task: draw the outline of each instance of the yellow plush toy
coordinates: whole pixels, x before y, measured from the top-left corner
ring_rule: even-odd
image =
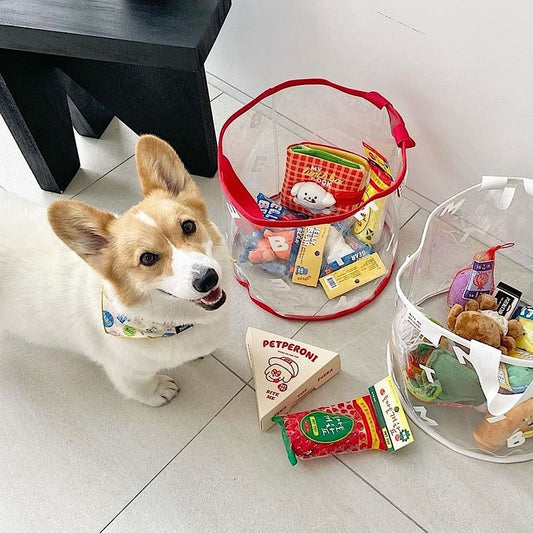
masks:
[[[496,312],[497,302],[493,295],[483,294],[474,300],[468,300],[464,307],[457,303],[450,309],[447,320],[447,325],[450,330],[462,337],[469,340],[476,340],[500,349],[502,353],[507,354],[516,348],[516,339],[524,334],[523,325],[517,320],[508,320]]]

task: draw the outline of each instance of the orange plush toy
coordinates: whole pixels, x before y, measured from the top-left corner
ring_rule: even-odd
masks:
[[[248,254],[248,259],[250,262],[255,264],[274,261],[277,258],[285,260],[288,260],[294,238],[294,231],[279,231],[275,232],[267,229],[265,229],[263,236],[256,244],[254,248]]]
[[[474,300],[468,300],[464,307],[457,303],[450,309],[447,320],[447,325],[450,330],[462,337],[469,340],[476,340],[500,349],[504,355],[516,349],[516,339],[524,334],[523,325],[517,320],[508,320],[496,312],[497,302],[493,295],[483,294]]]

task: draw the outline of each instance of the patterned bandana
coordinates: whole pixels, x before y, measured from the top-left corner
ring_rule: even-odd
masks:
[[[102,291],[102,319],[105,332],[115,336],[127,338],[153,338],[172,337],[194,326],[191,324],[185,324],[177,325],[170,323],[157,323],[150,321],[146,321],[142,318],[130,317],[120,311],[119,305],[107,295],[104,288]]]

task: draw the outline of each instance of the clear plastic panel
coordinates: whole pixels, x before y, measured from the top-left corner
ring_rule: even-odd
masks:
[[[288,146],[296,143],[311,142],[336,147],[365,156],[363,142],[367,143],[388,161],[394,181],[404,172],[402,153],[391,134],[391,121],[386,109],[380,109],[362,97],[349,94],[329,85],[307,84],[284,88],[265,98],[227,123],[222,145],[222,150],[238,178],[255,200],[260,193],[272,199],[278,198],[284,178]],[[334,297],[329,297],[320,282],[307,286],[294,282],[285,260],[277,258],[259,262],[249,261],[248,254],[267,231],[296,233],[296,229],[288,222],[286,227],[269,228],[267,219],[262,227],[254,226],[229,203],[227,232],[236,276],[247,288],[252,299],[270,311],[288,318],[330,318],[358,309],[375,298],[390,278],[394,264],[398,242],[398,194],[394,191],[383,201],[380,218],[383,225],[379,235],[371,244],[372,251],[377,253],[383,265],[383,273],[373,280],[357,286],[354,279],[354,289]],[[353,215],[335,224],[335,230],[343,232],[344,244],[353,244],[353,229],[356,219]],[[321,223],[310,217],[309,227]],[[327,262],[324,256],[322,267]]]
[[[476,458],[499,462],[515,462],[533,459],[533,391],[528,376],[533,376],[533,354],[521,353],[521,358],[505,356],[498,351],[494,380],[498,380],[498,394],[513,407],[507,409],[503,415],[494,416],[494,395],[488,392],[485,371],[480,371],[471,352],[477,346],[447,330],[446,321],[449,309],[446,299],[448,290],[457,271],[469,265],[476,253],[496,245],[512,242],[514,246],[497,251],[495,259],[495,284],[502,281],[522,291],[521,305],[531,305],[533,296],[533,234],[526,223],[533,218],[533,197],[528,194],[521,179],[510,179],[502,188],[486,189],[478,186],[459,194],[435,209],[428,219],[420,247],[401,268],[397,278],[398,298],[389,347],[389,364],[407,410],[417,425],[433,437],[454,450]],[[505,390],[502,380],[504,374],[520,376],[524,380],[522,392]],[[428,328],[434,331],[428,336]]]
[[[388,280],[392,271],[398,243],[398,236],[395,230],[398,226],[397,199],[392,195],[387,204],[384,224],[379,241],[368,246],[370,251],[378,254],[385,268],[384,272],[375,279],[334,298],[328,297],[321,283],[317,282],[315,286],[307,286],[292,282],[293,271],[289,269],[295,262],[276,258],[261,262],[252,262],[249,258],[250,251],[259,248],[258,243],[266,236],[287,235],[291,236],[305,229],[288,226],[284,228],[269,228],[265,220],[265,227],[259,228],[253,226],[243,218],[231,218],[229,239],[234,265],[235,274],[240,281],[247,286],[250,296],[279,315],[291,318],[311,318],[326,317],[351,310],[371,301]],[[342,223],[337,223],[329,231],[328,238],[335,232],[339,236],[343,228],[348,235],[354,222],[353,217],[349,217]],[[328,239],[321,264],[322,269],[328,262],[328,255],[331,251]],[[345,235],[346,242],[354,244],[354,236]]]
[[[287,145],[305,141],[326,144],[364,155],[362,141],[366,142],[387,158],[395,177],[402,167],[401,154],[391,134],[391,125],[387,110],[379,109],[365,99],[347,94],[332,87],[319,85],[305,85],[286,88],[263,100],[231,122],[225,132],[223,149],[236,174],[254,198],[259,192],[271,197],[279,194],[284,176]]]

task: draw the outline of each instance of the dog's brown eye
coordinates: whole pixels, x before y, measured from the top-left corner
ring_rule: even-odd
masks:
[[[196,224],[194,221],[190,220],[185,220],[185,221],[181,223],[182,230],[185,235],[190,235],[196,232]]]
[[[159,259],[159,255],[147,252],[143,253],[140,257],[140,263],[145,266],[151,266],[156,263]]]

